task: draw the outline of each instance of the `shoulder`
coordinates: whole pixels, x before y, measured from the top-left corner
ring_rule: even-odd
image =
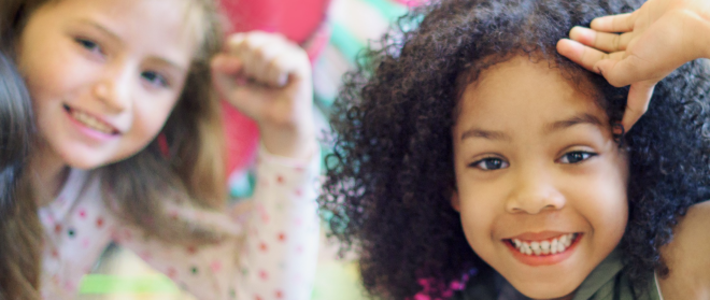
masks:
[[[669,269],[668,276],[659,277],[659,285],[665,299],[671,300],[676,299],[707,299],[710,295],[710,200],[693,205],[689,208],[687,214],[682,218],[674,229],[674,236],[672,241],[661,248],[661,254]]]

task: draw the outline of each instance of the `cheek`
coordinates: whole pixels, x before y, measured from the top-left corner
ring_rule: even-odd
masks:
[[[463,228],[470,245],[477,253],[486,252],[491,245],[490,241],[496,236],[496,221],[504,210],[500,203],[503,203],[501,197],[491,185],[487,185],[479,188],[473,187],[468,187],[461,190],[460,198],[461,208],[460,214]]]
[[[140,139],[142,143],[146,144],[152,140],[160,131],[164,125],[172,110],[175,102],[174,100],[156,99],[148,99],[142,103],[137,104],[135,111],[135,117],[132,130],[134,137]],[[151,103],[148,101],[154,101]]]
[[[575,184],[571,185],[567,192],[573,194],[577,200],[573,203],[575,210],[581,213],[588,221],[594,231],[599,234],[607,235],[607,237],[621,237],[625,229],[628,217],[627,178],[624,163],[609,162],[591,176],[587,176],[581,180],[577,180]]]

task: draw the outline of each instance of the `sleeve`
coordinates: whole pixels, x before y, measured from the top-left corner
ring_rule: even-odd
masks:
[[[172,245],[153,238],[148,238],[137,228],[123,228],[116,238],[119,243],[133,251],[154,268],[170,277],[174,282],[199,299],[267,300],[272,299],[305,300],[310,299],[316,269],[319,233],[316,201],[321,156],[316,153],[309,164],[271,155],[262,148],[257,159],[257,183],[253,197],[253,208],[245,218],[233,218],[223,214],[190,211],[191,216],[231,233],[228,237],[217,244],[189,247]]]

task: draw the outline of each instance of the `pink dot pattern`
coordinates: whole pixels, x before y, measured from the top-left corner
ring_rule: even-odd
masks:
[[[256,167],[258,182],[253,198],[254,208],[245,215],[234,216],[224,213],[207,212],[178,208],[169,212],[171,218],[212,225],[234,234],[219,243],[206,245],[175,245],[148,237],[141,229],[125,225],[104,204],[98,173],[72,169],[57,199],[47,206],[40,208],[38,212],[45,230],[42,282],[41,292],[45,299],[75,299],[82,276],[91,270],[97,259],[112,241],[128,249],[199,299],[274,299],[305,300],[310,298],[316,263],[319,231],[315,200],[320,165],[317,153],[309,164],[271,155],[262,149]]]

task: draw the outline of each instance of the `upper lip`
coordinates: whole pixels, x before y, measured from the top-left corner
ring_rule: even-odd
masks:
[[[120,130],[115,126],[101,117],[95,114],[85,110],[76,108],[65,104],[64,107],[70,111],[70,112],[74,110],[77,111],[87,114],[98,120],[111,128],[114,134],[119,134],[123,131]]]
[[[546,240],[558,237],[565,234],[575,233],[572,232],[548,231],[543,231],[539,232],[527,232],[514,236],[503,239],[517,239],[523,241],[537,241]]]

